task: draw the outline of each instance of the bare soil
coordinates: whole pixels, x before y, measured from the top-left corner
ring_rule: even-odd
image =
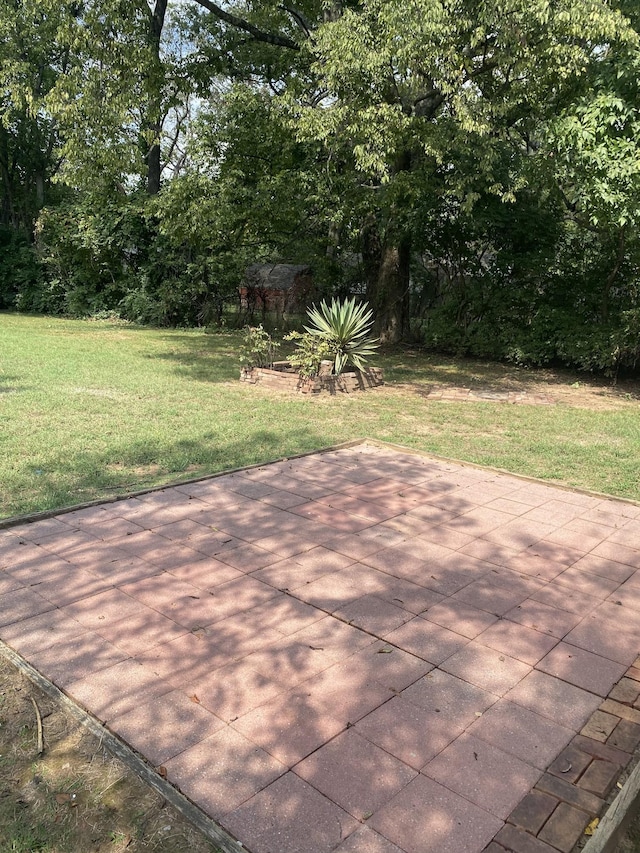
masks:
[[[609,378],[552,367],[528,368],[515,365],[440,357],[433,355],[428,356],[428,380],[417,382],[407,379],[412,371],[412,359],[419,357],[423,364],[426,356],[408,349],[399,356],[398,377],[390,377],[392,386],[412,388],[423,397],[437,389],[468,388],[473,391],[506,392],[524,393],[531,396],[550,396],[556,403],[572,407],[601,410],[617,408],[621,403],[640,400],[640,380],[639,376]]]
[[[141,781],[130,769],[108,752],[104,745],[54,700],[36,687],[11,663],[0,655],[0,853],[139,853],[216,853],[217,848],[191,825],[158,794]],[[42,723],[42,753],[39,753],[38,715]]]

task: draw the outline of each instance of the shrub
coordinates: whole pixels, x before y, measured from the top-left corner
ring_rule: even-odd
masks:
[[[370,356],[374,353],[378,346],[377,340],[369,335],[373,322],[373,313],[366,304],[356,303],[354,298],[343,302],[333,299],[329,305],[323,300],[318,310],[315,306],[307,311],[312,325],[304,327],[308,333],[325,341],[334,354],[334,374],[340,374],[348,364],[352,364],[358,369],[362,369]]]
[[[270,334],[264,329],[262,325],[256,327],[246,326],[244,330],[244,336],[240,353],[242,367],[268,367],[273,363],[277,347]]]
[[[287,357],[290,364],[297,369],[300,376],[304,378],[313,378],[318,374],[322,360],[334,361],[336,353],[327,339],[309,332],[301,333],[294,331],[284,337],[284,341],[291,341],[296,343],[296,348],[292,354]]]

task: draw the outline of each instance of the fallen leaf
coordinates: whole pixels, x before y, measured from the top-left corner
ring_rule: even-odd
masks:
[[[189,696],[189,699],[193,702],[197,704],[200,704],[200,700],[198,696],[195,694],[193,694]]]
[[[167,779],[167,771],[165,765],[161,765],[156,768],[157,773],[164,779]]]
[[[596,829],[599,824],[599,818],[597,817],[592,820],[584,830],[584,834],[588,836],[592,836]]]
[[[386,647],[384,648],[377,650],[377,654],[388,654],[392,653],[393,649],[391,648]]]

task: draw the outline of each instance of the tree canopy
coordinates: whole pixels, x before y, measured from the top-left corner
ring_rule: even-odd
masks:
[[[356,293],[370,301],[383,342],[410,340],[451,350],[540,363],[554,359],[601,370],[634,365],[640,349],[638,220],[640,216],[639,15],[629,0],[302,0],[298,3],[194,0],[0,0],[0,72],[4,89],[0,138],[1,216],[5,231],[0,266],[18,255],[17,232],[21,232],[22,273],[7,277],[0,296],[8,307],[77,313],[111,310],[131,319],[163,323],[210,323],[238,291],[244,268],[254,261],[309,263],[319,289],[328,296]]]

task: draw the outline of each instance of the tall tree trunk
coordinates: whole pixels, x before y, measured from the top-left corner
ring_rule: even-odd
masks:
[[[152,67],[148,73],[149,87],[145,126],[146,138],[147,191],[149,195],[155,195],[160,191],[162,166],[161,159],[160,137],[162,129],[162,95],[161,90],[163,75],[161,52],[161,39],[167,8],[168,0],[156,0],[154,8],[150,8],[149,33],[149,45],[152,55]]]
[[[0,173],[2,181],[2,188],[0,191],[0,222],[3,224],[17,228],[17,219],[14,202],[13,191],[13,184],[9,170],[9,153],[7,132],[4,127],[0,124]]]
[[[411,240],[405,235],[398,239],[386,238],[380,248],[379,262],[376,273],[369,281],[368,298],[374,313],[376,332],[382,343],[393,344],[407,338],[409,332],[410,306],[409,294],[410,274]]]
[[[408,337],[410,325],[410,281],[411,235],[402,225],[402,211],[398,209],[397,200],[388,209],[387,218],[382,229],[373,212],[363,227],[362,236],[363,257],[367,280],[367,296],[375,318],[375,330],[382,343],[394,344]],[[398,156],[393,171],[394,176],[412,169],[413,158],[410,151],[401,151]]]

